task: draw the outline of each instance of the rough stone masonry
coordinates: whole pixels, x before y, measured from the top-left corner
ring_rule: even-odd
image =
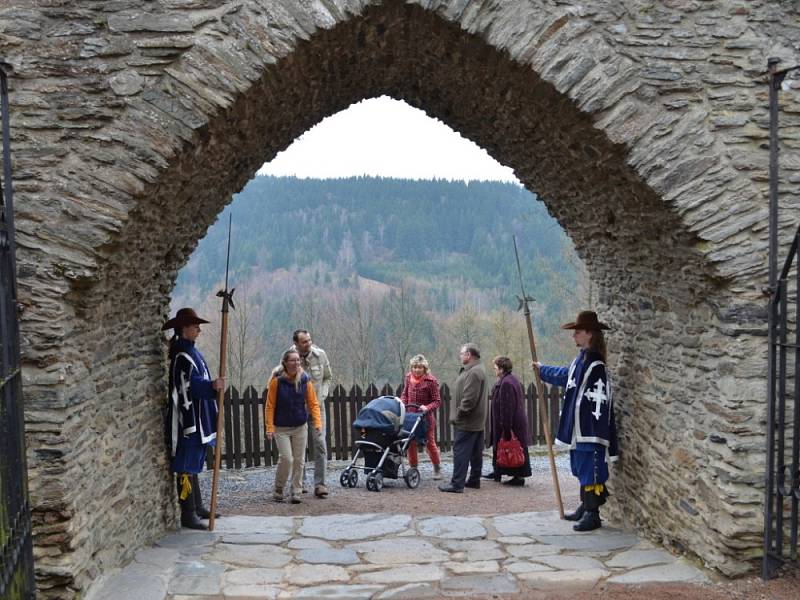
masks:
[[[613,482],[616,517],[665,545],[684,549],[727,575],[743,573],[760,553],[763,484],[767,241],[767,89],[762,77],[768,56],[781,57],[786,66],[800,62],[800,13],[794,1],[724,0],[508,0],[234,0],[85,1],[3,2],[0,9],[0,53],[15,68],[10,82],[28,447],[40,597],[75,598],[100,571],[123,563],[174,524],[174,498],[160,432],[165,388],[165,350],[160,333],[175,275],[217,214],[258,168],[313,124],[361,99],[386,94],[421,108],[487,149],[540,196],[572,237],[600,293],[599,311],[614,325],[609,342],[624,455]],[[784,239],[792,233],[800,179],[800,81],[794,78],[782,95],[781,175]]]

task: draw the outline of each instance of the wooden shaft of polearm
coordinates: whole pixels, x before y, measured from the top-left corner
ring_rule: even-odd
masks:
[[[561,519],[564,519],[564,510],[554,455],[553,446],[545,397],[543,384],[538,369],[533,369],[536,382],[540,420],[542,424],[547,445],[551,471],[556,498]],[[530,311],[526,303],[524,311],[530,345],[531,355],[533,362],[538,362],[532,325]]]
[[[225,388],[217,391],[218,412],[215,449],[214,454],[214,464],[212,482],[211,498],[210,502],[209,531],[214,531],[219,474],[221,463],[221,450],[224,427],[224,406]],[[226,374],[226,360],[227,340],[228,318],[228,299],[224,298],[223,303],[220,348],[219,378],[224,378]]]

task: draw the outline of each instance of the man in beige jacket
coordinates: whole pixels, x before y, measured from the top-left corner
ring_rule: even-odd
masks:
[[[450,421],[454,429],[453,464],[453,475],[450,483],[440,485],[439,489],[444,492],[461,493],[465,487],[478,489],[480,485],[484,444],[484,432],[487,408],[487,388],[485,367],[480,363],[480,353],[476,344],[468,343],[460,348],[460,359],[463,366],[456,381],[452,402]]]
[[[327,498],[328,490],[325,484],[325,478],[327,463],[326,430],[326,401],[332,379],[332,372],[330,362],[324,350],[313,344],[310,333],[304,329],[298,329],[293,334],[293,344],[289,350],[297,350],[300,355],[302,368],[311,377],[319,403],[321,422],[321,430],[314,429],[309,421],[308,441],[314,461],[314,495],[319,498]],[[305,483],[305,466],[302,479]],[[306,491],[304,482],[303,491]]]

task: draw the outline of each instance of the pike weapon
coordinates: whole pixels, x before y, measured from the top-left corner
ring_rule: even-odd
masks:
[[[539,419],[542,425],[548,449],[552,478],[561,519],[564,519],[564,510],[556,468],[551,434],[543,385],[539,371],[534,367],[534,373],[538,399]],[[538,362],[529,303],[535,299],[525,293],[518,250],[515,236],[513,236],[514,247],[522,297],[516,296],[519,303],[519,310],[523,310],[527,329],[532,361]]]
[[[217,292],[217,297],[222,297],[219,374],[220,379],[226,376],[226,362],[228,319],[229,308],[234,310],[233,296],[235,288],[228,290],[228,283],[232,222],[232,213],[229,213],[229,224],[224,289]],[[217,432],[214,456],[214,463],[210,506],[209,527],[210,532],[214,530],[218,483],[221,460],[221,450],[224,427],[224,410],[225,388],[217,391],[218,414],[217,421]]]

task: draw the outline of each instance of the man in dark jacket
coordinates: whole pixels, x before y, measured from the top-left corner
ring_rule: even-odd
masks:
[[[484,431],[487,407],[486,376],[484,367],[480,362],[480,352],[475,344],[467,343],[460,348],[460,359],[463,365],[455,384],[450,420],[454,429],[453,464],[453,475],[450,483],[440,485],[439,490],[445,492],[462,493],[464,487],[479,488],[482,466],[484,442]]]

